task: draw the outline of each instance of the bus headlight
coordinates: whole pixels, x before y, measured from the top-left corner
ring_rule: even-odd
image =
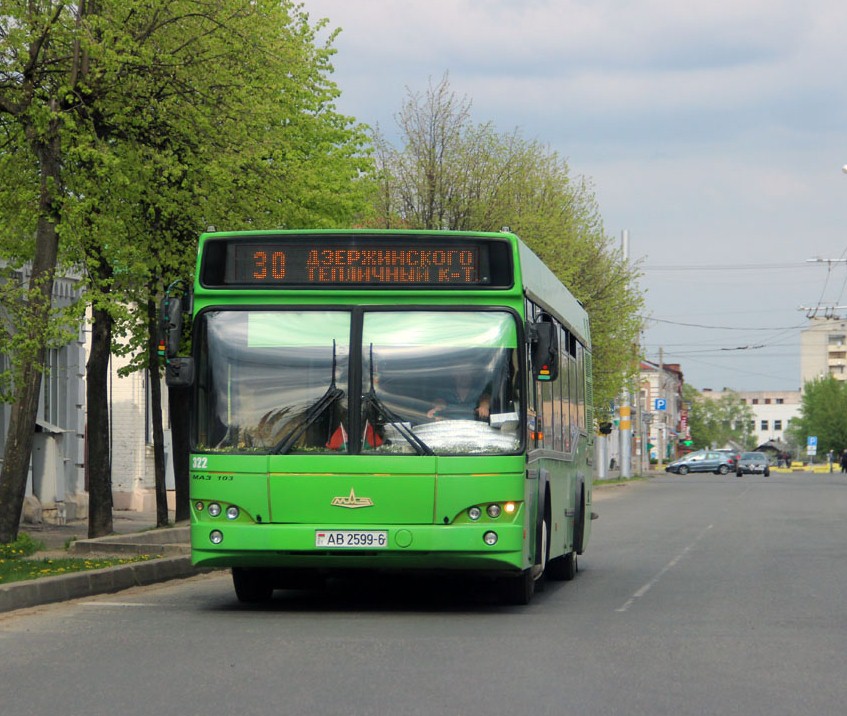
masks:
[[[226,511],[226,517],[231,520],[235,520],[239,515],[239,508],[235,506],[229,506]]]
[[[481,516],[481,510],[478,506],[474,506],[468,509],[468,515],[470,519],[474,521],[478,520]]]
[[[209,538],[212,543],[216,545],[221,544],[223,540],[223,533],[219,530],[214,530],[210,533]]]
[[[498,541],[498,537],[496,533],[492,531],[488,531],[483,535],[483,539],[486,545],[491,546],[495,545]]]
[[[222,510],[221,505],[218,503],[213,502],[208,505],[208,514],[212,517],[216,517],[220,515]]]
[[[499,504],[489,504],[486,510],[489,517],[495,519],[499,517],[501,513],[501,508]]]

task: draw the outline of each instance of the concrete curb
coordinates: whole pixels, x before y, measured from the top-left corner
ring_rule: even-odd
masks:
[[[194,568],[190,556],[190,526],[181,526],[74,541],[68,548],[69,556],[102,555],[150,555],[153,559],[100,569],[83,571],[0,585],[0,613],[28,607],[115,592],[137,586],[142,586],[179,578],[188,578],[211,570]]]
[[[69,555],[84,555],[105,553],[138,555],[142,554],[155,555],[177,555],[190,553],[190,526],[150,530],[145,532],[113,535],[97,538],[78,540],[72,543],[68,549]]]
[[[99,569],[8,584],[0,586],[0,613],[23,608],[119,591],[137,586],[142,586],[174,579],[194,576],[205,571],[194,567],[189,555],[154,559],[146,562],[138,562]]]

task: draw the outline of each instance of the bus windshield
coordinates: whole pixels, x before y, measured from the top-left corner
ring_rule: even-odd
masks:
[[[511,454],[521,449],[521,384],[515,315],[507,311],[359,310],[209,310],[198,318],[198,413],[193,440],[198,450],[276,454]]]

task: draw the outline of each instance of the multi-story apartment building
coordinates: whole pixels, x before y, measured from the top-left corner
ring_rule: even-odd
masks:
[[[830,374],[838,380],[847,380],[847,320],[830,317],[810,318],[808,327],[801,332],[801,386],[807,382]]]

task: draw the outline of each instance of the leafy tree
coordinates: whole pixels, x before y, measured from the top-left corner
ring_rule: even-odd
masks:
[[[708,398],[686,383],[683,387],[683,398],[689,404],[688,421],[691,437],[695,448],[723,447],[732,443],[737,444],[746,449],[753,449],[755,445],[755,436],[753,430],[754,414],[751,407],[744,403],[738,394],[732,391],[727,391],[718,398]]]
[[[31,266],[28,283],[18,294],[25,321],[14,326],[15,337],[11,390],[12,406],[0,478],[0,543],[16,539],[31,455],[44,359],[51,332],[52,292],[59,251],[60,224],[63,210],[65,170],[63,161],[67,148],[86,133],[85,118],[79,110],[83,103],[85,78],[88,72],[85,54],[80,48],[79,26],[89,12],[86,4],[6,2],[0,20],[0,136],[10,139],[4,147],[3,182],[9,188],[28,178],[33,183],[23,187],[21,196],[33,198],[33,206],[22,208],[18,218],[5,220],[26,233],[16,235],[22,247],[14,252]]]
[[[837,456],[847,447],[847,383],[838,380],[830,375],[806,382],[803,391],[799,415],[789,423],[786,433],[791,443],[797,446],[806,446],[808,436],[818,436],[817,454],[825,454],[832,449]]]
[[[525,140],[518,131],[500,135],[490,123],[473,124],[470,100],[455,97],[446,74],[437,85],[430,84],[425,94],[410,93],[396,118],[404,146],[393,149],[378,127],[373,134],[378,175],[372,189],[372,212],[367,221],[372,226],[495,231],[507,226],[521,236],[585,306],[592,320],[595,405],[607,405],[637,369],[636,341],[641,327],[643,296],[637,285],[638,268],[628,263],[604,231],[597,203],[588,180],[572,177],[567,163],[542,143]]]
[[[130,369],[148,369],[156,404],[160,370],[155,353],[155,307],[165,285],[191,275],[199,232],[211,223],[230,228],[289,225],[330,226],[348,222],[363,206],[360,176],[367,171],[363,131],[333,109],[338,90],[329,79],[332,37],[323,48],[315,46],[315,31],[301,5],[283,0],[103,0],[79,5],[21,3],[0,20],[3,72],[0,76],[0,128],[9,138],[0,156],[22,178],[31,175],[34,188],[23,187],[17,197],[39,196],[39,210],[0,219],[4,223],[35,231],[37,247],[23,258],[35,257],[32,284],[41,300],[30,299],[30,327],[46,326],[53,269],[56,265],[60,233],[68,261],[84,268],[93,312],[92,349],[88,370],[90,499],[89,536],[111,532],[111,468],[108,458],[108,405],[104,388],[110,351],[121,346],[134,357]],[[15,377],[14,405],[27,407],[14,417],[0,484],[0,541],[14,538],[23,498],[46,336],[39,335],[30,341],[32,352],[15,351],[23,372]],[[166,521],[160,409],[156,421],[157,522]],[[187,508],[187,490],[179,504]],[[30,439],[21,446],[15,436]]]

